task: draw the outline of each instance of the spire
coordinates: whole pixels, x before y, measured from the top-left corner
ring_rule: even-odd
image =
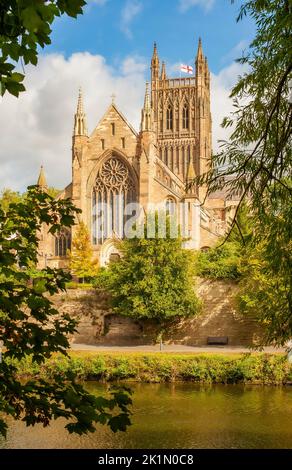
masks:
[[[189,163],[189,164],[187,172],[187,179],[188,181],[192,180],[196,177],[196,173],[194,167],[193,160],[191,159]]]
[[[166,68],[164,60],[162,63],[161,77],[160,78],[161,80],[165,80],[167,78],[166,75]]]
[[[150,110],[150,103],[149,88],[149,84],[150,83],[146,82],[146,86],[144,102],[144,110],[146,111]]]
[[[141,117],[141,131],[148,131],[152,130],[152,111],[150,103],[149,87],[149,83],[147,82],[146,81],[146,86],[144,102],[144,106],[142,110]]]
[[[186,193],[189,195],[196,195],[197,191],[197,188],[195,182],[194,184],[194,180],[196,177],[197,176],[194,168],[193,159],[191,159],[188,166],[186,178]]]
[[[159,77],[159,59],[157,51],[157,47],[156,42],[154,42],[154,46],[152,58],[151,63],[151,80],[157,80]]]
[[[77,108],[77,112],[78,114],[82,114],[84,113],[83,106],[83,100],[82,89],[83,88],[79,87],[79,92]]]
[[[203,53],[201,37],[199,39],[197,54],[196,61],[202,61],[204,60],[204,56]]]
[[[153,51],[152,61],[159,60],[157,50],[157,46],[156,42],[154,42],[154,46]]]
[[[37,182],[37,186],[38,186],[42,189],[47,189],[48,187],[45,175],[43,166],[41,166],[39,176]]]
[[[77,106],[77,110],[75,114],[74,121],[74,130],[73,135],[75,136],[79,136],[84,135],[82,136],[87,136],[87,131],[86,116],[84,112],[82,90],[80,86],[79,91],[78,102]]]

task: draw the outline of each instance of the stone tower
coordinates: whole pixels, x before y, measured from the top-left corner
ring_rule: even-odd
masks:
[[[154,127],[157,137],[157,145],[159,157],[169,168],[175,174],[186,183],[187,182],[188,168],[192,161],[195,173],[200,176],[207,171],[211,160],[211,124],[210,101],[210,74],[206,58],[203,54],[201,39],[200,38],[195,61],[195,77],[168,78],[164,61],[160,70],[159,60],[156,43],[155,42],[151,65],[151,105],[154,116]],[[206,191],[204,187],[199,187],[198,192],[199,199],[203,201]]]

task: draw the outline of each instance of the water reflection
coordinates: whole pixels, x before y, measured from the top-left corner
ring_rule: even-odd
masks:
[[[292,389],[288,387],[274,387],[234,386],[199,386],[192,384],[130,384],[134,392],[133,424],[127,433],[114,434],[105,427],[99,426],[96,432],[87,436],[69,435],[65,429],[63,420],[55,422],[48,428],[44,429],[40,426],[26,428],[24,424],[10,421],[7,441],[0,440],[0,447],[5,448],[292,448]],[[88,390],[98,394],[104,391],[105,386],[95,383],[88,383]]]

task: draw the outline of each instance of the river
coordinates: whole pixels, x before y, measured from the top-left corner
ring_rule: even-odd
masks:
[[[132,425],[126,433],[113,433],[106,427],[99,425],[95,433],[85,436],[71,435],[65,430],[63,421],[57,421],[45,429],[39,425],[27,429],[23,423],[10,420],[7,439],[0,438],[0,448],[292,448],[292,387],[270,387],[227,385],[199,386],[191,383],[175,384],[130,384],[134,392],[133,398],[134,404],[133,408]],[[106,386],[93,382],[86,385],[92,393],[102,393]]]

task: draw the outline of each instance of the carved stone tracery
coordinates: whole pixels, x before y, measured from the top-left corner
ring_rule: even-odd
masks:
[[[124,191],[127,192],[130,190],[134,190],[134,184],[127,167],[121,160],[115,157],[112,157],[105,162],[104,162],[98,173],[95,185],[96,189],[104,189],[111,190],[115,192],[120,192]]]

